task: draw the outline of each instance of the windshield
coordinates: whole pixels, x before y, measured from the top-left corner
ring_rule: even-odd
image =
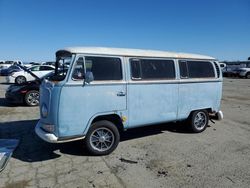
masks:
[[[55,66],[55,71],[54,75],[49,78],[49,80],[54,81],[60,81],[64,80],[66,76],[71,63],[73,59],[73,55],[71,54],[61,54],[63,55],[57,54]]]
[[[11,71],[11,69],[20,70],[20,67],[19,67],[15,65],[11,65],[9,68]]]

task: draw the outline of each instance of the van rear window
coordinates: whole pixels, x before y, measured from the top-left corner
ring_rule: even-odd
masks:
[[[132,78],[134,80],[153,80],[170,79],[174,79],[175,77],[175,72],[174,61],[170,60],[154,59],[131,59],[130,62]]]
[[[179,65],[181,78],[214,78],[215,76],[214,68],[211,62],[205,61],[179,61]]]

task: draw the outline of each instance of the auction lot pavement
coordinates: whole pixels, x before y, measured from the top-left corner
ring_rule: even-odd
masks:
[[[62,144],[50,144],[43,141],[36,136],[34,128],[39,118],[39,112],[38,107],[31,107],[12,105],[7,104],[4,99],[5,89],[9,86],[4,83],[4,78],[0,76],[0,138],[15,138],[20,139],[20,143],[9,162],[6,168],[0,175],[0,187],[12,188],[21,187],[125,187],[131,188],[136,187],[250,187],[250,80],[244,79],[224,79],[223,91],[222,110],[224,113],[224,120],[214,124],[210,122],[209,126],[205,132],[198,134],[193,134],[188,131],[183,123],[171,123],[130,130],[122,134],[122,140],[115,151],[111,154],[107,156],[97,157],[89,156],[84,147],[81,141]]]

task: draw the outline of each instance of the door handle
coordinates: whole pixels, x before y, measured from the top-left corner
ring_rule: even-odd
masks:
[[[125,92],[121,91],[117,93],[117,96],[125,96],[127,94]]]

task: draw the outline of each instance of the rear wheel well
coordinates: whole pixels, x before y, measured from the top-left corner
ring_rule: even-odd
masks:
[[[190,117],[193,112],[201,110],[205,110],[209,113],[207,114],[213,113],[212,108],[204,108],[206,109],[201,109],[193,110],[191,111],[188,117]]]
[[[115,124],[117,127],[119,131],[123,131],[124,129],[124,128],[121,117],[119,115],[115,114],[112,114],[108,115],[104,115],[98,116],[94,118],[91,124],[92,124],[98,121],[105,120],[109,121]]]

